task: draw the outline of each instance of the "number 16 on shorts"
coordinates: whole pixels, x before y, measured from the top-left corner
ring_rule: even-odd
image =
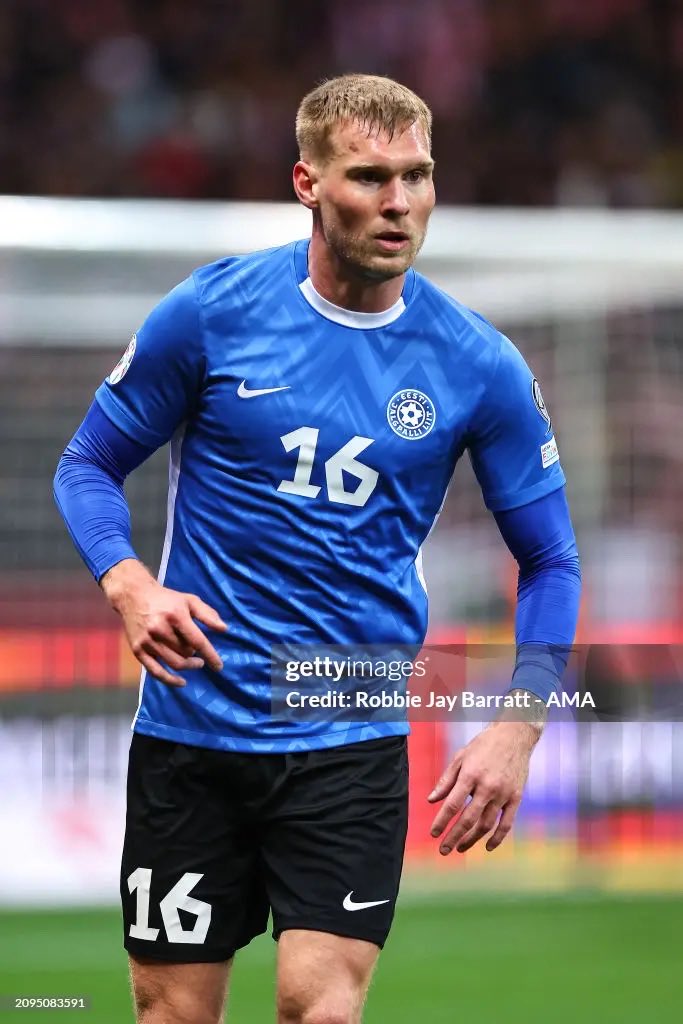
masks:
[[[200,873],[186,872],[160,902],[159,906],[168,942],[201,944],[205,941],[211,920],[211,904],[193,897],[189,894],[204,876]],[[136,892],[136,920],[130,925],[129,934],[131,938],[153,941],[157,939],[160,929],[149,927],[150,892],[152,877],[152,869],[139,867],[127,877],[128,888],[130,893]],[[180,909],[195,916],[196,920],[192,928],[183,929],[179,913]]]

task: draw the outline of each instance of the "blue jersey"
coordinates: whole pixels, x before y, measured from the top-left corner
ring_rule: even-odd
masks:
[[[405,723],[283,720],[270,716],[271,651],[274,644],[421,645],[427,629],[427,598],[420,567],[420,549],[436,519],[457,461],[467,449],[489,510],[498,511],[523,506],[564,485],[549,418],[536,381],[518,350],[483,318],[456,302],[414,271],[407,272],[402,297],[390,310],[373,314],[353,312],[332,305],[315,292],[307,272],[307,240],[275,249],[222,260],[198,270],[160,302],[134,337],[122,361],[95,395],[105,414],[129,437],[155,447],[171,440],[168,520],[159,579],[170,588],[199,595],[230,625],[227,634],[210,634],[224,669],[184,672],[186,688],[170,688],[143,673],[135,731],[199,746],[263,752],[317,748],[408,731]]]

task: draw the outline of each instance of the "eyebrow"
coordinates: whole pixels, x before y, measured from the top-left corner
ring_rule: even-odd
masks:
[[[375,163],[356,163],[347,168],[347,172],[375,171],[384,174],[391,173],[386,165]],[[435,165],[435,161],[431,159],[424,160],[411,164],[404,169],[403,174],[409,171],[420,170],[428,173],[432,171]]]

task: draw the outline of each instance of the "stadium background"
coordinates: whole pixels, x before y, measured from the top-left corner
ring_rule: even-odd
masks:
[[[682,358],[683,172],[683,11],[675,3],[620,0],[521,2],[462,0],[305,2],[207,3],[62,0],[9,0],[0,9],[0,419],[3,447],[0,493],[0,995],[90,995],[97,1024],[128,1019],[125,969],[115,905],[128,724],[136,702],[137,671],[108,608],[77,558],[51,501],[51,480],[59,454],[147,308],[195,264],[306,233],[306,221],[292,205],[225,205],[289,200],[293,117],[299,97],[322,76],[353,70],[391,74],[418,90],[433,107],[440,210],[422,259],[422,269],[509,332],[540,377],[559,441],[584,568],[585,593],[579,639],[608,651],[625,720],[641,681],[658,686],[683,666]],[[668,1020],[683,993],[676,975],[683,886],[683,751],[681,723],[624,721],[552,724],[539,746],[515,833],[492,858],[477,851],[441,862],[428,839],[424,797],[438,768],[474,728],[461,723],[420,723],[412,736],[412,809],[406,881],[395,927],[370,997],[367,1021],[466,1020]],[[433,640],[510,643],[515,573],[464,462],[425,554]],[[166,453],[159,453],[128,482],[135,541],[147,564],[158,564],[165,511]],[[266,939],[240,957],[233,1020],[270,1020],[272,943]]]

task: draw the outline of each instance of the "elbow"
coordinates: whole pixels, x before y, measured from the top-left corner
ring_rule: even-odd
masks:
[[[63,508],[70,486],[76,484],[85,466],[84,460],[67,447],[61,455],[57,464],[53,480],[53,497],[59,511],[63,514]]]
[[[61,455],[57,464],[53,480],[53,495],[58,506],[59,506],[59,497],[68,481],[69,471],[71,470],[74,459],[70,454],[67,447]]]
[[[575,579],[580,585],[582,580],[582,573],[580,560],[578,552],[575,547],[573,552],[559,559],[552,561],[548,567],[557,572],[563,573]]]
[[[519,564],[519,589],[523,590],[526,586],[543,577],[558,579],[565,579],[580,591],[582,583],[582,571],[578,551],[574,545],[572,550],[562,554]]]
[[[63,453],[57,464],[52,483],[53,498],[58,508],[60,508],[60,493],[62,489],[64,468],[64,455]]]

